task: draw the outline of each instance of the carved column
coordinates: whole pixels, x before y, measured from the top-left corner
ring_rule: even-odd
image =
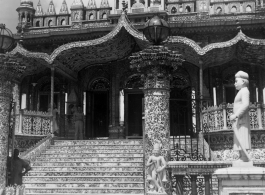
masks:
[[[53,116],[54,102],[54,70],[55,70],[53,66],[51,69],[51,94],[50,107],[50,111],[52,115],[52,117],[54,117],[56,116]],[[54,129],[53,118],[51,121],[51,133],[54,133]]]
[[[199,73],[200,81],[200,99],[203,99],[203,62],[201,60],[199,61],[200,67]]]
[[[8,147],[8,139],[9,123],[10,105],[12,98],[13,94],[12,93],[14,79],[16,79],[20,77],[25,67],[19,65],[19,63],[9,56],[8,55],[0,54],[0,189],[3,189],[6,185],[6,167]]]
[[[14,84],[16,85],[13,88],[13,100],[16,104],[15,113],[15,132],[16,134],[19,133],[20,116],[20,89],[18,84]]]
[[[138,53],[133,54],[130,58],[131,60],[131,68],[135,68],[142,73],[142,77],[144,80],[144,100],[145,116],[144,131],[143,133],[144,137],[145,167],[149,157],[152,155],[152,151],[155,144],[160,144],[161,148],[161,154],[167,162],[169,159],[170,142],[169,115],[170,77],[171,77],[170,73],[177,69],[178,66],[182,64],[181,55],[169,50],[162,46],[152,46]],[[146,178],[146,185],[145,189],[147,194],[153,194],[158,192],[150,191],[149,181]],[[170,190],[165,188],[165,189],[168,194],[171,193]],[[165,194],[163,192],[158,194]],[[147,178],[147,175],[144,177]]]

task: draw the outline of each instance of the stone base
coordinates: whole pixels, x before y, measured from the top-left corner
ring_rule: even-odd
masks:
[[[214,172],[214,175],[216,175],[219,181],[219,195],[265,195],[265,168],[255,167],[253,166],[253,162],[246,162],[234,161],[233,163],[233,167],[219,169]]]

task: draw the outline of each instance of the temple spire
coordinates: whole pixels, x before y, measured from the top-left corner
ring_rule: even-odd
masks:
[[[67,0],[64,0],[61,7],[59,14],[68,14],[69,12],[68,11],[68,7],[66,1]]]
[[[74,0],[71,6],[71,9],[82,8],[84,8],[84,5],[82,0]]]
[[[54,0],[51,0],[49,4],[48,9],[46,14],[49,15],[56,15],[55,7],[53,1]]]
[[[100,8],[102,8],[109,7],[109,3],[108,0],[102,0],[101,3]]]
[[[40,0],[39,1],[37,5],[35,15],[38,16],[42,16],[43,14],[43,10]]]
[[[93,9],[97,8],[96,5],[95,0],[89,0],[88,3],[87,8],[89,9]]]

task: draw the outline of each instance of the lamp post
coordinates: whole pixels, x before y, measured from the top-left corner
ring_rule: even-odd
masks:
[[[6,29],[5,24],[0,24],[0,53],[4,53],[4,52],[9,50],[13,45],[14,41],[12,32],[7,28]]]
[[[4,26],[6,25],[0,24],[0,122],[0,179],[0,191],[5,188],[6,184],[6,174],[8,150],[8,143],[9,123],[10,105],[13,95],[13,86],[15,80],[21,77],[26,67],[24,66],[12,56],[8,54],[3,53],[7,51],[13,46],[14,40],[11,31]]]
[[[149,158],[149,157],[154,155],[153,152],[154,146],[160,145],[161,156],[167,161],[169,160],[170,144],[169,98],[170,94],[170,80],[172,72],[176,70],[182,64],[183,60],[182,55],[175,51],[172,51],[162,45],[161,45],[168,37],[170,33],[170,29],[166,21],[156,16],[147,22],[143,31],[145,36],[153,45],[137,53],[132,54],[130,58],[131,62],[131,68],[136,69],[141,73],[144,80],[144,97],[145,111],[144,136],[145,167]],[[164,178],[162,181],[158,173],[156,178],[146,172],[145,179],[145,194],[170,194],[169,182],[166,182]],[[159,186],[155,185],[155,179]],[[150,165],[149,170],[153,168]]]

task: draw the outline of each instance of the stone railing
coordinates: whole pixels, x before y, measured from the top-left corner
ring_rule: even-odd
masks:
[[[9,186],[4,189],[0,189],[0,195],[26,195],[25,190],[25,186],[23,185],[21,186]]]
[[[232,130],[232,123],[229,118],[233,111],[233,104],[225,104],[225,103],[218,106],[207,107],[207,108],[202,110],[202,128],[204,132],[210,132],[223,131]],[[258,103],[254,103],[256,104],[250,104],[249,109],[250,122],[250,126],[251,130],[260,130],[265,128],[265,119],[264,114],[265,110],[265,106]]]
[[[19,119],[15,121],[19,121],[19,128],[16,134],[31,135],[35,135],[33,136],[39,135],[41,136],[50,134],[51,133],[52,121],[52,117],[51,113],[45,112],[33,111],[21,110],[19,115],[17,116]]]
[[[33,146],[24,152],[20,154],[20,158],[29,160],[30,161],[34,161],[36,158],[37,157],[51,145],[53,140],[53,135],[49,134],[51,135],[49,135],[40,141],[34,146]]]
[[[172,194],[194,194],[215,195],[219,195],[218,188],[219,183],[217,177],[213,173],[218,169],[223,168],[227,168],[232,166],[232,161],[169,161],[167,165],[167,169],[172,179]],[[265,166],[264,162],[254,162],[254,166],[259,167],[263,167]]]

